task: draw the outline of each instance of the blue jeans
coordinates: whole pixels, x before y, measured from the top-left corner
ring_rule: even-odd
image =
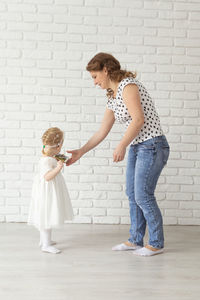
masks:
[[[126,192],[129,199],[130,215],[131,222],[130,231],[130,235],[129,242],[142,246],[143,246],[143,240],[147,224],[148,227],[149,237],[149,245],[156,248],[164,248],[163,222],[161,213],[155,198],[154,193],[158,179],[164,166],[167,162],[169,155],[169,146],[165,136],[157,136],[159,137],[151,138],[141,143],[131,146],[128,154],[128,158],[126,176]]]

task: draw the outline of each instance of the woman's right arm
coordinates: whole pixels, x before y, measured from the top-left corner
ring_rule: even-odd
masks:
[[[67,152],[72,154],[72,157],[68,160],[66,164],[69,166],[75,162],[86,153],[97,146],[99,143],[103,141],[110,131],[115,121],[115,119],[113,111],[107,108],[106,109],[101,125],[99,129],[89,140],[86,144],[79,149],[75,150],[67,151]]]

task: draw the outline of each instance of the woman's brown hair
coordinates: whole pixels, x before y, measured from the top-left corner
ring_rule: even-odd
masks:
[[[121,66],[118,60],[110,54],[101,52],[97,54],[88,62],[86,69],[88,71],[102,71],[104,67],[106,67],[110,80],[119,82],[123,79],[128,77],[132,77],[135,78],[137,73],[133,73],[129,71],[123,70],[122,71]],[[107,96],[110,97],[113,95],[113,91],[109,88],[107,91]]]

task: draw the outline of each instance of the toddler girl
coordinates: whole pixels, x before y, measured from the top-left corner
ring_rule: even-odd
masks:
[[[56,254],[62,252],[53,246],[55,243],[51,241],[51,233],[52,229],[63,224],[65,220],[72,220],[73,216],[73,212],[67,188],[61,171],[63,167],[63,161],[59,160],[57,161],[55,157],[60,151],[63,143],[64,133],[58,128],[54,127],[48,129],[42,136],[43,147],[42,152],[42,156],[39,162],[39,167],[38,174],[35,176],[32,189],[32,197],[28,221],[28,225],[34,225],[40,232],[40,246],[42,251]]]

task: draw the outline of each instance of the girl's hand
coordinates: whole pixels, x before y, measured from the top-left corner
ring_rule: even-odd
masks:
[[[122,161],[124,159],[126,151],[126,147],[119,145],[118,145],[114,151],[113,154],[113,161],[116,162]]]
[[[67,151],[67,153],[71,153],[72,154],[71,158],[67,160],[66,165],[68,166],[74,163],[78,160],[80,159],[83,154],[81,150],[82,149],[77,149],[75,150]]]
[[[58,170],[61,170],[63,167],[64,163],[60,160],[57,161],[57,166]]]

